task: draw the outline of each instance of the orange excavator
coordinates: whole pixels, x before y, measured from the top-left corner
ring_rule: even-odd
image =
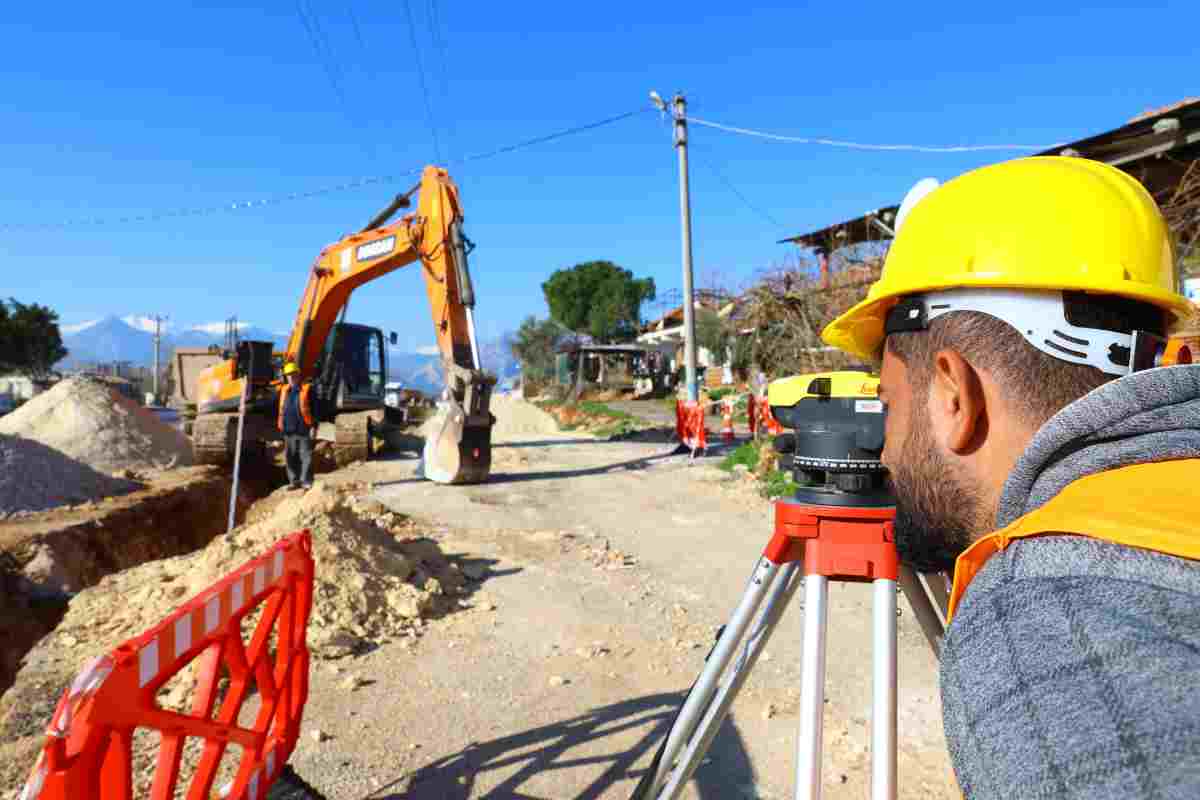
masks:
[[[392,410],[384,402],[387,373],[387,354],[382,330],[343,321],[353,289],[410,264],[420,262],[447,384],[423,447],[422,464],[425,477],[439,483],[477,483],[486,480],[490,469],[492,417],[489,407],[495,377],[481,369],[473,315],[475,300],[466,258],[472,245],[462,232],[462,212],[456,187],[445,170],[430,166],[424,170],[419,184],[384,208],[360,231],[324,248],[312,266],[285,352],[274,353],[270,342],[241,341],[225,353],[224,360],[203,370],[197,378],[197,416],[192,430],[196,462],[226,464],[233,461],[240,437],[244,453],[278,437],[275,428],[277,393],[282,384],[281,366],[290,360],[298,365],[303,379],[312,382],[320,421],[333,423],[335,455],[339,465],[371,456],[375,440],[387,436]],[[413,193],[418,194],[416,211],[386,225],[397,210],[410,206]],[[239,410],[245,402],[244,430],[238,435]]]

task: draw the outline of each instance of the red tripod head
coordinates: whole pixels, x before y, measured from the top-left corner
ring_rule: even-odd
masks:
[[[812,505],[790,500],[781,500],[775,504],[775,531],[763,555],[774,563],[801,561],[805,575],[820,575],[839,580],[867,582],[882,578],[897,580],[899,567],[892,522],[896,511],[893,506],[867,507]]]

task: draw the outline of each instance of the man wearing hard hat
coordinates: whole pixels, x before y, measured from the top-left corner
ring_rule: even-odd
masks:
[[[314,412],[311,382],[302,382],[300,370],[296,364],[288,361],[282,370],[287,381],[279,393],[277,421],[278,430],[284,435],[286,467],[289,481],[289,488],[312,487],[312,464],[313,442],[316,438],[317,422]]]
[[[896,494],[895,535],[903,560],[921,570],[954,572],[949,623],[939,657],[945,734],[959,784],[968,798],[1200,798],[1200,369],[1162,345],[1167,326],[1192,308],[1174,287],[1174,252],[1167,227],[1152,198],[1137,181],[1113,167],[1080,158],[1035,157],[984,167],[932,188],[924,181],[906,199],[881,277],[863,301],[832,322],[821,334],[827,343],[857,356],[882,358],[880,397],[887,407],[885,463]]]

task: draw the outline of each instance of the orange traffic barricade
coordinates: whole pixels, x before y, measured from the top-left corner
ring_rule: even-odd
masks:
[[[734,411],[734,399],[731,397],[722,398],[722,438],[726,443],[730,443],[734,441],[733,415]]]
[[[310,532],[294,533],[195,597],[150,630],[87,664],[59,702],[48,729],[46,742],[20,798],[24,800],[132,800],[133,735],[136,728],[157,731],[161,737],[150,800],[209,800],[224,753],[231,744],[242,750],[234,781],[219,791],[226,800],[262,800],[295,747],[308,691],[309,661],[306,632],[312,601],[314,567]],[[195,660],[198,667],[190,714],[165,710],[155,702],[158,690]],[[203,751],[187,786],[180,786],[181,758],[187,738],[203,740]],[[252,688],[261,702],[254,721],[249,727],[239,725],[239,713]],[[242,621],[256,612],[262,612],[249,643],[242,641]]]
[[[705,407],[699,402],[677,400],[676,409],[676,429],[679,440],[692,451],[693,458],[697,451],[705,451],[707,444],[707,434],[705,422]]]
[[[784,428],[782,424],[775,419],[771,411],[769,400],[766,395],[758,399],[761,405],[760,414],[762,426],[769,434],[777,436],[784,433]]]

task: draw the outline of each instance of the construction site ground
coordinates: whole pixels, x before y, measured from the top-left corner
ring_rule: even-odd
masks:
[[[718,444],[702,460],[670,455],[675,445],[664,440],[604,442],[571,433],[496,436],[492,478],[485,486],[439,487],[415,478],[415,461],[400,459],[363,465],[379,501],[414,520],[451,560],[458,559],[481,578],[468,603],[485,613],[452,614],[429,622],[421,640],[385,645],[366,655],[317,665],[306,721],[329,739],[303,738],[292,765],[306,780],[332,798],[628,798],[657,747],[683,694],[700,669],[718,626],[726,621],[771,530],[772,509],[750,482],[715,468],[724,447]],[[691,798],[782,798],[790,796],[795,754],[801,618],[798,594],[686,795]],[[840,583],[832,588],[826,712],[826,797],[863,798],[869,785],[870,651],[870,588]],[[956,797],[941,730],[935,660],[910,613],[900,617],[900,796],[908,798]],[[643,417],[662,403],[646,400]],[[365,682],[349,694],[338,687]]]
[[[416,624],[412,634],[384,637],[350,655],[314,658],[304,729],[290,766],[309,784],[330,800],[378,798],[627,798],[650,761],[684,693],[701,668],[718,626],[725,622],[772,528],[772,509],[748,478],[716,469],[724,445],[717,443],[703,459],[671,454],[675,444],[663,433],[610,441],[529,424],[496,428],[491,481],[479,486],[440,486],[418,479],[416,454],[404,453],[318,475],[318,483],[352,486],[407,518],[405,526],[468,579],[452,604]],[[795,756],[801,617],[798,594],[685,795],[690,798],[782,798],[790,796]],[[837,584],[831,592],[824,769],[827,798],[863,798],[869,786],[871,588]],[[941,732],[935,660],[905,604],[901,600],[899,691],[901,798],[957,797]],[[267,514],[281,497],[277,491],[248,511],[248,522]],[[521,402],[497,397],[496,416],[518,411]],[[662,401],[647,401],[641,417],[652,420]]]

